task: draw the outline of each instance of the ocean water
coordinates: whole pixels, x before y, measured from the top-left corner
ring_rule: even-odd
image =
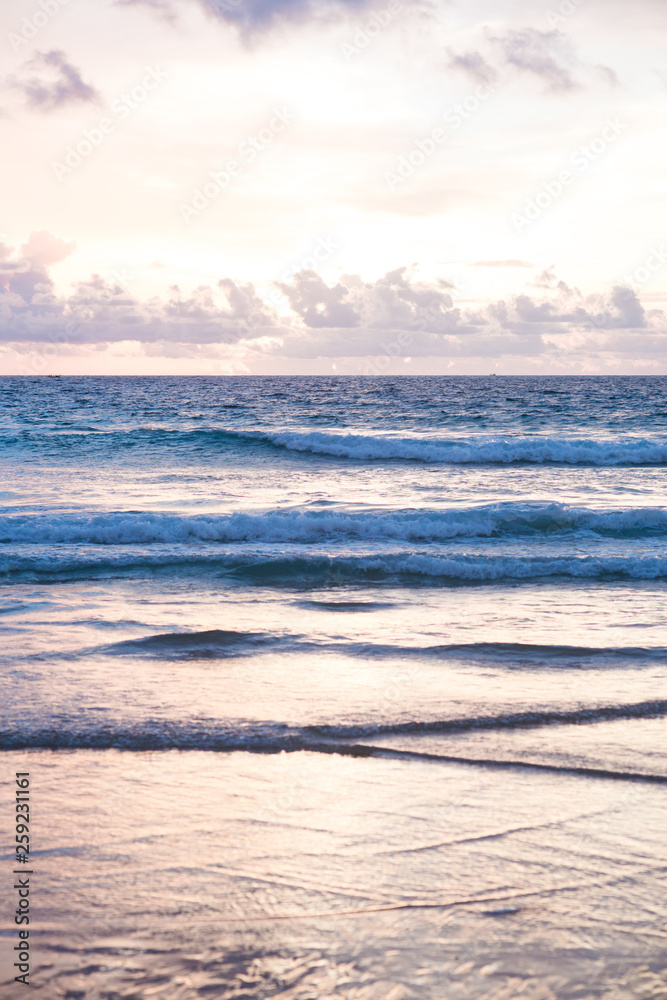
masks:
[[[667,781],[667,379],[638,377],[342,378],[4,378],[0,382],[0,591],[1,663],[0,776],[11,796],[14,771],[31,771],[35,815],[31,856],[37,882],[32,981],[44,997],[344,997],[348,1000],[439,998],[665,997],[665,785]],[[22,994],[3,964],[6,995]],[[0,940],[6,964],[13,932]],[[4,864],[10,873],[12,830]]]

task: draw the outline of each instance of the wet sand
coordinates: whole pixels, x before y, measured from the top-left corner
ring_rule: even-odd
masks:
[[[33,825],[32,993],[50,1000],[65,998],[248,998],[382,1000],[410,998],[502,1000],[601,997],[611,1000],[667,998],[667,916],[664,849],[667,814],[663,787],[640,782],[415,759],[371,759],[305,752],[285,754],[178,752],[155,753],[79,752],[2,753],[3,780],[19,768],[31,770]],[[3,932],[2,997],[26,996],[7,963],[15,932]],[[5,885],[11,885],[12,855],[4,851]],[[5,928],[10,926],[13,895],[5,893]]]

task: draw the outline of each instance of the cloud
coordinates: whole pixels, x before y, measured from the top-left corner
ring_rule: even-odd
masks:
[[[448,292],[433,285],[411,283],[406,268],[401,268],[372,283],[349,275],[336,286],[340,298],[340,285],[348,285],[348,293],[342,303],[349,302],[359,317],[359,326],[353,329],[329,323],[316,331],[293,325],[284,329],[278,354],[288,358],[427,358],[522,357],[527,360],[548,354],[566,354],[568,366],[573,343],[600,351],[609,349],[634,356],[640,343],[660,346],[667,361],[667,338],[663,334],[665,316],[658,311],[648,316],[633,290],[616,286],[606,295],[586,297],[560,280],[550,295],[537,298],[523,293],[467,311],[457,308]]]
[[[518,332],[525,331],[527,325],[539,327],[542,333],[567,333],[574,329],[593,329],[602,331],[615,329],[640,330],[649,327],[649,319],[634,290],[621,286],[614,286],[610,292],[603,296],[584,298],[578,290],[570,287],[564,282],[558,281],[555,286],[555,295],[547,299],[536,300],[527,294],[518,294],[508,302],[500,302],[489,307],[487,314],[493,316],[502,328]],[[650,319],[665,318],[657,310]]]
[[[458,54],[450,52],[450,61],[449,65],[453,68],[462,70],[468,75],[477,83],[488,85],[495,83],[498,77],[498,71],[486,61],[486,59],[478,51],[469,51],[469,52]]]
[[[70,255],[76,248],[76,243],[67,243],[46,231],[32,232],[26,243],[21,246],[19,255],[15,257],[13,249],[0,243],[0,294],[16,296],[25,303],[32,303],[36,297],[51,294],[53,287],[53,282],[47,269],[50,265],[60,262]]]
[[[390,272],[374,283],[367,283],[359,290],[358,297],[364,325],[374,329],[412,329],[440,333],[447,333],[460,328],[460,312],[454,305],[450,290],[454,287],[448,282],[431,285],[424,283],[414,283],[410,280],[408,268],[403,267]]]
[[[53,282],[46,271],[39,269],[17,269],[4,280],[0,274],[0,294],[2,285],[10,295],[18,296],[19,300],[26,302],[37,302],[39,296],[49,295],[53,288]]]
[[[483,26],[481,47],[459,53],[449,50],[449,68],[462,71],[476,83],[492,88],[511,73],[535,77],[545,82],[549,91],[562,93],[579,89],[582,83],[574,77],[574,68],[584,69],[590,79],[597,79],[609,86],[619,86],[619,79],[614,70],[605,66],[584,66],[577,56],[572,42],[568,35],[556,29],[543,31],[531,27],[510,29],[501,34],[492,34],[488,28]]]
[[[571,43],[566,35],[557,30],[543,32],[533,28],[525,28],[518,30],[511,30],[493,40],[500,48],[507,64],[521,71],[533,74],[543,79],[551,90],[560,91],[572,90],[579,86],[567,66],[575,62]]]
[[[369,6],[372,0],[197,0],[201,8],[212,17],[239,28],[242,34],[250,34],[269,27],[281,20],[297,22],[329,15],[338,8],[354,11],[361,10]],[[152,7],[167,16],[173,15],[173,8],[170,0],[115,0],[118,6],[132,6],[140,4]]]
[[[76,242],[67,243],[46,231],[32,232],[26,243],[20,248],[22,257],[30,262],[34,267],[46,267],[62,261],[72,254],[76,248]]]
[[[534,286],[540,288],[555,288],[558,284],[558,279],[555,273],[555,265],[551,265],[540,273],[535,279]]]
[[[23,66],[18,76],[10,78],[7,82],[9,87],[23,95],[29,107],[45,112],[56,110],[69,104],[78,102],[97,103],[101,98],[92,86],[84,82],[78,69],[69,63],[64,53],[60,49],[43,53],[37,53],[35,57]]]
[[[130,343],[145,356],[181,357],[212,356],[236,359],[259,357],[278,361],[371,358],[535,358],[552,357],[571,370],[582,351],[609,352],[636,359],[642,349],[667,361],[666,317],[658,310],[646,311],[634,290],[617,286],[604,294],[587,296],[558,279],[551,268],[542,273],[531,290],[473,308],[457,306],[450,281],[417,281],[408,267],[397,268],[371,282],[349,273],[330,285],[314,271],[298,271],[291,283],[276,284],[290,305],[289,315],[280,315],[251,282],[239,283],[228,277],[185,293],[174,285],[166,296],[140,300],[118,285],[97,275],[75,284],[70,295],[57,295],[45,264],[63,259],[73,245],[42,232],[33,233],[17,255],[0,260],[0,341],[24,352],[32,345],[52,343],[70,351]],[[483,265],[524,265],[514,262],[479,262]]]
[[[235,344],[241,341],[251,341],[280,330],[281,322],[273,307],[264,303],[251,284],[239,284],[228,278],[222,279],[215,287],[200,286],[185,296],[176,285],[165,299],[138,300],[118,284],[96,275],[85,281],[76,282],[69,296],[57,296],[46,267],[35,266],[26,256],[0,262],[0,341],[94,344],[134,341],[145,344],[161,341],[176,344]],[[46,233],[35,233],[24,246],[41,260],[50,257],[53,263],[64,258],[73,246]]]
[[[295,274],[293,287],[279,282],[277,286],[288,299],[292,308],[304,321],[307,326],[312,328],[331,327],[355,327],[359,325],[360,317],[351,304],[343,301],[349,294],[349,290],[340,283],[329,289],[317,273],[311,270],[303,270]]]
[[[620,86],[621,82],[618,75],[615,70],[605,65],[599,65],[595,67],[595,69],[598,75],[610,86],[615,88]]]
[[[531,27],[508,27],[502,33],[494,32],[486,25],[478,25],[478,47],[462,52],[449,51],[449,69],[462,71],[477,84],[494,89],[500,83],[506,83],[511,75],[536,78],[546,84],[548,92],[564,94],[581,89],[584,84],[595,87],[600,84],[614,89],[622,85],[616,70],[606,65],[591,64],[580,58],[569,35],[557,29],[541,30]]]

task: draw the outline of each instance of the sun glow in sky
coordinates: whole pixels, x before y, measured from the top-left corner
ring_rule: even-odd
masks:
[[[537,3],[353,0],[68,0],[9,0],[0,13],[3,206],[0,218],[0,370],[5,373],[306,373],[663,372],[667,369],[664,138],[667,67],[664,45],[667,11],[661,0],[541,0]]]

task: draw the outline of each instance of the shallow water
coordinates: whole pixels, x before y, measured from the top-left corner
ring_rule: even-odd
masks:
[[[158,997],[191,998],[248,996],[377,998],[426,997],[486,998],[664,997],[665,968],[664,789],[649,785],[512,769],[502,771],[423,760],[358,759],[310,752],[271,755],[192,752],[138,753],[76,751],[72,753],[35,752],[21,756],[31,769],[34,803],[48,809],[49,821],[37,820],[34,865],[36,876],[34,993],[49,998]],[[12,768],[15,755],[2,754],[3,773]]]
[[[34,981],[45,996],[209,996],[482,997],[657,996],[664,937],[664,788],[667,777],[667,551],[667,382],[660,378],[188,378],[4,378],[0,383],[0,582],[3,778],[30,769],[34,784],[37,952]]]

